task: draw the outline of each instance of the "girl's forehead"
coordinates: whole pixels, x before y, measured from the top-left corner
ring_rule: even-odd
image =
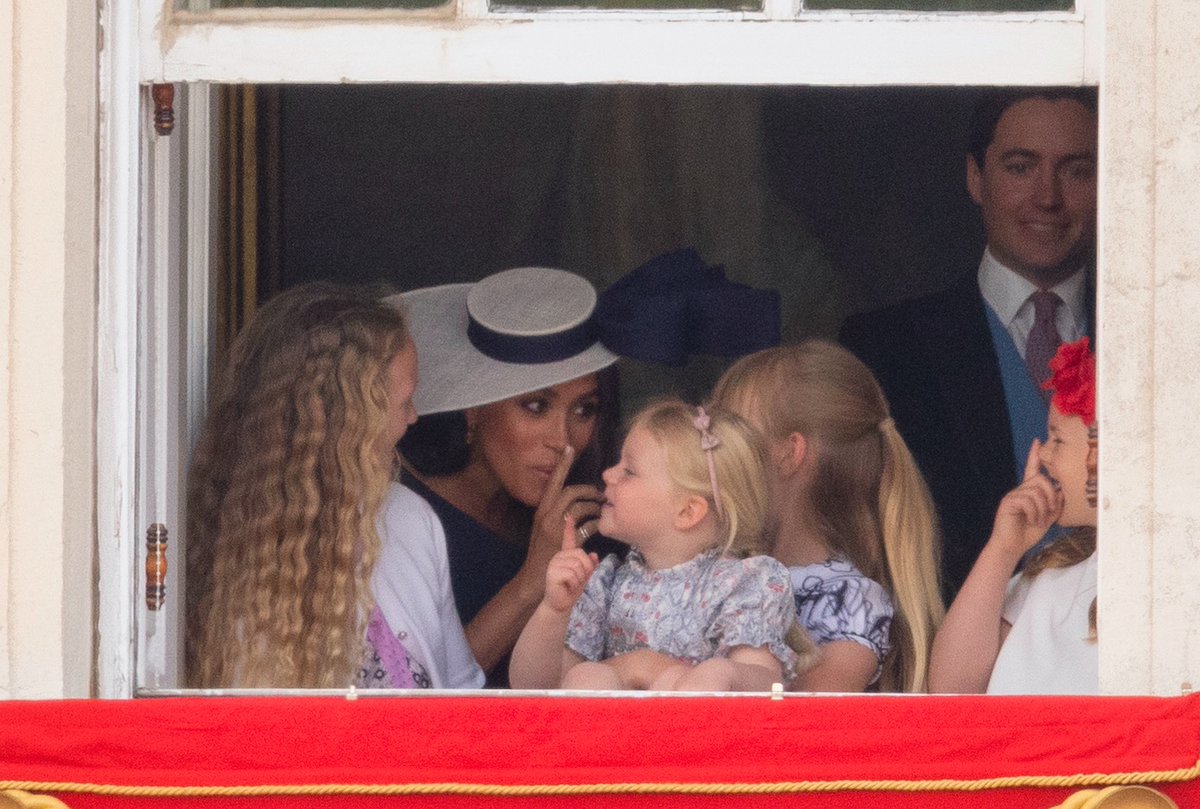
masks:
[[[1087,425],[1084,424],[1084,420],[1074,414],[1068,415],[1056,407],[1054,403],[1051,403],[1049,417],[1046,421],[1046,429],[1056,432],[1070,431],[1079,432],[1087,432]]]
[[[637,455],[646,455],[654,453],[662,453],[663,448],[660,442],[653,432],[643,425],[636,425],[629,430],[623,444],[623,450],[626,454]]]
[[[653,437],[643,425],[635,425],[630,428],[625,437],[623,445],[626,449],[634,449],[645,445],[648,440],[653,441]]]

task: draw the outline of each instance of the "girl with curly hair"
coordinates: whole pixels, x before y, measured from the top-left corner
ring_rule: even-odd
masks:
[[[186,665],[188,683],[195,687],[303,687],[480,685],[483,677],[468,650],[454,611],[441,524],[417,496],[392,481],[396,444],[416,417],[411,398],[417,383],[417,357],[401,311],[364,290],[317,282],[296,287],[267,302],[233,343],[227,365],[218,380],[191,469],[188,492]],[[378,575],[397,568],[417,571],[396,588],[395,577]]]
[[[942,692],[1032,694],[1095,694],[1098,690],[1098,656],[1096,642],[1096,472],[1095,373],[1094,358],[1087,338],[1061,346],[1050,364],[1052,375],[1045,387],[1053,392],[1049,414],[1047,443],[1032,442],[1022,483],[1002,499],[995,518],[993,532],[952,605],[934,643],[930,673],[931,689]],[[1020,560],[1054,524],[1074,529],[1035,554],[1020,574],[1012,575]]]

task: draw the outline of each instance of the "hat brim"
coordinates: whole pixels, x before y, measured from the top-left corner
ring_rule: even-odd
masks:
[[[527,364],[502,362],[485,355],[473,346],[467,336],[468,316],[467,295],[473,284],[465,283],[425,288],[390,296],[385,301],[403,310],[418,354],[419,382],[412,401],[419,415],[428,415],[486,405],[549,387],[597,372],[615,363],[619,357],[597,342],[572,357],[554,362]]]

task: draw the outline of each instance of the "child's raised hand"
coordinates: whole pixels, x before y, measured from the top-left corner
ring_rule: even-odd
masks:
[[[542,601],[551,609],[560,613],[569,611],[581,595],[590,577],[598,565],[598,556],[594,553],[588,553],[576,546],[575,525],[570,515],[564,515],[562,527],[562,541],[561,548],[550,560],[547,567],[545,593]]]
[[[1032,548],[1061,515],[1064,501],[1062,493],[1056,484],[1041,472],[1039,457],[1041,442],[1035,438],[1031,446],[1024,471],[1023,482],[1003,498],[999,505],[993,527],[993,539],[1002,541],[1011,552],[1020,555]]]
[[[588,534],[594,534],[603,496],[597,487],[584,484],[564,485],[576,458],[573,450],[568,444],[561,454],[535,512],[526,558],[520,574],[521,578],[537,587],[541,586],[549,560],[560,547],[561,528],[564,519],[570,519],[572,527],[571,535],[575,545],[582,545],[585,537],[577,529],[586,527]]]

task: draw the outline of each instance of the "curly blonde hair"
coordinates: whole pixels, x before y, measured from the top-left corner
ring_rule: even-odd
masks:
[[[817,464],[807,497],[819,521],[819,530],[832,551],[846,558],[867,577],[881,584],[892,598],[895,609],[890,632],[892,651],[884,661],[880,683],[882,690],[918,692],[926,690],[930,645],[945,612],[938,584],[940,535],[931,495],[903,439],[892,423],[886,398],[870,370],[847,350],[823,339],[764,350],[740,359],[724,373],[714,389],[714,401],[739,412],[756,414],[769,440],[782,440],[796,432],[813,443]]]
[[[765,448],[756,430],[738,415],[720,408],[709,408],[709,431],[721,442],[712,452],[721,503],[721,517],[712,511],[725,538],[724,551],[734,556],[743,557],[766,553],[763,536],[768,510]],[[679,399],[663,399],[651,403],[633,417],[629,430],[641,427],[647,430],[663,448],[668,472],[673,482],[683,490],[703,496],[715,507],[714,495],[706,454],[701,448],[701,435],[695,424],[698,410]]]
[[[392,465],[379,446],[385,428],[388,405],[386,382],[390,363],[409,342],[403,314],[366,290],[317,282],[292,288],[268,302],[234,341],[226,367],[215,385],[208,417],[194,455],[188,486],[186,672],[192,687],[345,687],[362,664],[364,627],[374,603],[367,585],[380,542],[374,523],[390,479]]]

